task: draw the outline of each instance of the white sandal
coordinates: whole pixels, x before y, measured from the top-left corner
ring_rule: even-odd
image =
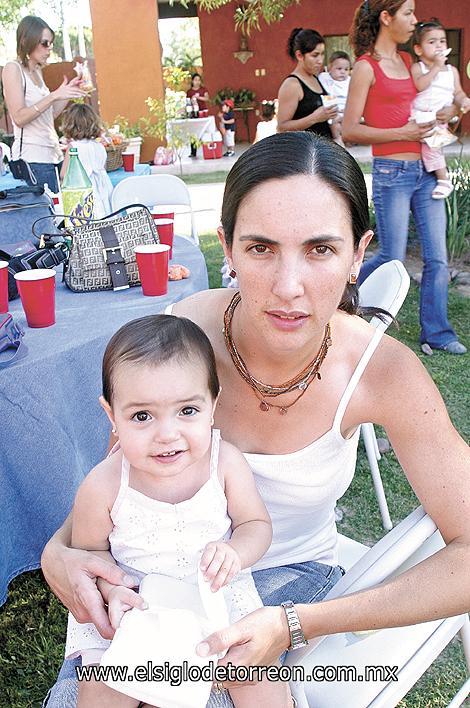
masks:
[[[432,192],[432,198],[441,200],[447,198],[452,192],[454,188],[452,182],[447,179],[444,180],[438,179],[435,187]]]

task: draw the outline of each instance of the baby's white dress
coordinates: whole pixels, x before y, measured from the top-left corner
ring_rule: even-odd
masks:
[[[153,499],[129,487],[129,464],[123,455],[120,488],[111,512],[114,527],[109,537],[111,553],[121,568],[141,578],[150,573],[162,574],[197,584],[197,570],[203,550],[208,542],[231,538],[231,520],[227,513],[227,501],[217,473],[220,441],[220,430],[213,430],[209,479],[190,499],[174,504]],[[245,569],[238,574],[231,583],[223,588],[231,623],[263,605],[249,569]],[[108,648],[110,642],[102,638],[93,624],[80,624],[69,613],[65,658],[73,658],[85,651]]]

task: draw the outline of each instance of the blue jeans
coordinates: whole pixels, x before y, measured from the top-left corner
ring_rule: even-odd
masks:
[[[284,601],[291,600],[295,603],[311,603],[321,601],[344,574],[344,570],[339,566],[331,566],[321,563],[310,561],[256,571],[252,572],[253,578],[264,605],[277,606]]]
[[[62,162],[57,165],[50,163],[31,163],[30,161],[29,165],[37,180],[39,186],[43,186],[47,184],[49,189],[56,194],[59,190],[59,186],[57,176],[57,171],[60,173]]]
[[[380,158],[374,158],[373,163],[373,196],[380,249],[378,254],[361,267],[359,285],[380,265],[394,259],[404,262],[408,237],[409,215],[411,208],[419,238],[424,266],[420,291],[420,305],[421,343],[426,342],[434,348],[442,348],[458,337],[448,321],[447,309],[448,299],[448,280],[446,238],[446,217],[444,201],[432,199],[431,195],[436,183],[435,175],[426,172],[421,160],[406,161]]]

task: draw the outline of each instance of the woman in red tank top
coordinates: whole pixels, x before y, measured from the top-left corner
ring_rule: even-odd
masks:
[[[406,43],[410,39],[416,24],[414,0],[365,0],[356,11],[350,36],[357,58],[352,77],[343,122],[343,139],[349,142],[372,145],[373,158],[373,195],[379,244],[378,254],[362,265],[360,283],[380,265],[394,259],[405,260],[410,209],[413,215],[421,245],[424,264],[420,293],[421,350],[427,354],[432,354],[433,349],[441,349],[453,354],[464,354],[466,350],[448,321],[447,310],[448,291],[446,240],[446,216],[444,203],[432,199],[432,192],[436,184],[435,176],[425,171],[421,158],[421,140],[429,134],[435,123],[420,125],[410,120],[411,103],[417,93],[410,73],[411,58],[407,53],[398,50],[398,45]],[[449,120],[456,112],[453,106],[436,114],[439,121]]]

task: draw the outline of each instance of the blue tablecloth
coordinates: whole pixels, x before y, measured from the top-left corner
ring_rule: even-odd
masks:
[[[72,293],[57,279],[56,306],[56,325],[42,329],[27,328],[20,300],[12,301],[10,309],[16,320],[25,326],[28,353],[16,363],[0,371],[0,515],[1,523],[0,546],[0,605],[5,601],[8,583],[21,572],[39,567],[40,555],[46,542],[63,521],[70,510],[76,490],[85,475],[105,455],[109,434],[109,424],[97,400],[100,394],[101,360],[106,345],[113,333],[124,323],[137,317],[160,312],[169,304],[208,287],[207,273],[203,256],[198,248],[183,238],[175,237],[173,262],[189,266],[191,278],[169,283],[169,294],[159,297],[144,297],[140,286],[117,292]]]
[[[8,172],[0,177],[0,190],[13,189],[19,186],[25,186],[26,182],[22,180],[18,180],[12,177],[11,173]]]
[[[131,172],[126,172],[123,167],[117,170],[114,170],[108,173],[108,175],[113,186],[114,187],[121,181],[126,178],[134,176],[151,175],[151,168],[149,164],[141,163],[137,164],[135,170]]]

